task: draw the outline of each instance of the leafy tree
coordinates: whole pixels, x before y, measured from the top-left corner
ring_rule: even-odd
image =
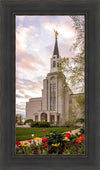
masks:
[[[16,124],[18,121],[18,115],[16,115]]]
[[[17,114],[16,117],[16,123],[19,125],[23,125],[22,116],[22,115]]]
[[[76,16],[71,16],[71,17],[73,21],[73,27],[76,33],[76,40],[73,44],[71,48],[71,50],[75,50],[76,52],[76,56],[71,58],[67,57],[68,58],[64,57],[65,58],[61,59],[61,61],[58,65],[58,70],[59,70],[58,74],[58,78],[61,78],[63,76],[63,72],[66,76],[66,78],[67,82],[73,91],[84,92],[84,53],[85,55],[84,46],[84,17]],[[64,81],[63,83],[65,83]]]
[[[70,120],[73,122],[77,122],[76,121],[78,118],[78,114],[81,114],[81,118],[84,118],[84,96],[80,94],[79,94],[73,98],[75,98],[75,101],[73,101],[71,106],[70,106],[68,111],[70,116]]]
[[[73,22],[73,27],[76,33],[76,39],[71,48],[71,50],[75,50],[76,54],[76,56],[72,57],[64,57],[58,65],[58,79],[62,78],[62,77],[66,76],[66,82],[64,78],[63,85],[65,88],[68,84],[68,86],[71,87],[72,91],[77,92],[84,92],[84,67],[85,63],[84,61],[85,57],[84,38],[84,32],[85,28],[84,17],[80,16],[71,16],[71,18]],[[82,114],[82,117],[84,117],[84,96],[82,95],[78,95],[75,98],[77,102],[73,102],[71,106],[70,104],[69,111],[70,119],[72,119],[72,122],[75,122],[79,110],[77,109],[80,109],[80,113]],[[67,88],[62,89],[67,91],[65,92],[67,92],[68,88]]]

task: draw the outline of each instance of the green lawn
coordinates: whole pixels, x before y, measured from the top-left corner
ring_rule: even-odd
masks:
[[[59,132],[63,133],[61,132],[66,132],[77,128],[69,127],[71,128],[63,127],[56,127],[42,128],[34,128],[36,127],[32,128],[24,128],[26,127],[22,128],[23,127],[19,128],[21,127],[16,127],[16,141],[20,141],[25,140],[32,139],[32,134],[34,134],[34,137],[42,137],[48,134],[49,132],[57,130],[55,131]],[[43,129],[47,130],[45,131],[47,132],[43,132]]]

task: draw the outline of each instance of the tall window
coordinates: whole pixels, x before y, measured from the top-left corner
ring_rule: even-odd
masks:
[[[38,121],[38,115],[35,115],[35,121]]]
[[[54,83],[55,84],[50,84],[50,110],[51,110],[55,111],[56,109],[56,84]]]
[[[56,61],[53,61],[53,67],[56,67]]]

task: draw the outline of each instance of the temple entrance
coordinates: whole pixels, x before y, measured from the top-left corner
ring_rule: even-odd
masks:
[[[42,123],[43,121],[47,121],[47,114],[46,113],[42,113],[41,115],[41,119]]]
[[[50,118],[50,123],[53,124],[54,124],[55,120],[55,116],[53,115],[51,115]]]

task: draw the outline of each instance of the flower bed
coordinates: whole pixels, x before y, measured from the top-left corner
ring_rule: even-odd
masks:
[[[33,140],[28,140],[25,142],[21,141],[23,142],[17,141],[16,144],[16,154],[84,154],[84,130],[83,132],[82,128],[80,132],[75,134],[74,136],[72,133],[72,131],[65,133],[59,133],[56,131],[54,131],[50,133],[43,138],[38,137],[34,138],[34,136],[32,133]],[[45,129],[43,130],[44,134],[46,132]]]

